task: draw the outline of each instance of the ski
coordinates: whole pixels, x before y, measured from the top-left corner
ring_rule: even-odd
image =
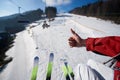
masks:
[[[34,62],[32,70],[31,80],[36,80],[37,76],[38,69],[39,57],[37,55],[34,59]]]
[[[52,53],[50,53],[48,65],[47,70],[46,80],[51,80],[51,76],[53,64],[54,54]]]
[[[66,80],[72,80],[70,79],[74,80],[74,74],[72,68],[73,67],[71,67],[66,63],[68,62],[64,62],[64,66],[62,67],[63,73],[66,78]]]
[[[63,75],[65,76],[66,80],[70,80],[70,77],[67,69],[65,65],[63,66],[62,67]]]

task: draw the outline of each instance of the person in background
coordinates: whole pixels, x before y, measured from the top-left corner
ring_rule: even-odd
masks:
[[[86,50],[89,51],[98,52],[96,53],[101,54],[103,55],[112,57],[120,53],[120,36],[112,36],[102,37],[94,38],[90,37],[86,39],[82,39],[75,31],[71,29],[71,33],[73,34],[68,40],[68,42],[71,48],[72,47],[86,47]],[[118,57],[117,60],[115,67],[116,69],[114,71],[114,80],[120,80],[120,57]]]

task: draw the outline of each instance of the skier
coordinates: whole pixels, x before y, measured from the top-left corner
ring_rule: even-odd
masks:
[[[42,26],[43,28],[44,29],[50,27],[50,24],[49,26],[45,20]]]
[[[100,54],[112,57],[120,53],[120,36],[110,36],[98,38],[92,38],[82,39],[76,32],[71,29],[71,33],[74,35],[68,39],[69,43],[70,46],[73,47],[86,47],[87,51],[91,51],[96,52],[99,54]],[[116,66],[115,64],[116,69],[114,71],[114,80],[120,80],[120,57],[117,58]]]

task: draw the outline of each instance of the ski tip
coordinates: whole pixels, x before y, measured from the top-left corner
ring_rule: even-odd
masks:
[[[69,65],[68,64],[68,62],[64,62],[65,66]]]
[[[49,61],[53,61],[54,57],[54,54],[52,53],[50,53],[50,54],[49,58],[50,56]]]
[[[50,53],[50,56],[54,56],[54,53]]]
[[[39,57],[37,56],[33,59],[38,60],[39,60]]]

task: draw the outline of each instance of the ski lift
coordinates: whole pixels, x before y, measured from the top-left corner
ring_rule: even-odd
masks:
[[[25,20],[19,20],[18,23],[31,23],[29,21]]]
[[[25,19],[28,19],[24,17],[26,17],[26,16],[22,14],[19,14],[21,15],[17,18],[20,19],[16,22],[21,23],[30,23],[30,21]]]
[[[22,7],[17,4],[12,0],[8,0],[17,7],[18,7],[18,14],[21,16],[18,16],[18,21],[16,22],[21,23],[30,23],[29,20],[26,20],[24,15],[22,14],[21,13],[21,9],[24,9]]]
[[[18,7],[19,15],[18,19],[21,19],[17,21],[19,22],[17,23],[30,23],[29,20],[26,20],[25,15],[21,14],[20,10],[21,8],[22,7]]]

